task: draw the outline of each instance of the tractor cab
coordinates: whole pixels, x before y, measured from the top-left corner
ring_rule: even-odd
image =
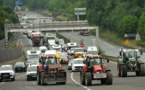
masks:
[[[87,56],[85,63],[90,67],[93,67],[95,65],[101,65],[102,64],[102,60],[101,56],[97,55],[93,56]]]
[[[123,59],[124,64],[125,63],[129,61],[130,60],[134,59],[135,61],[141,56],[138,55],[138,51],[133,49],[130,49],[126,50],[122,50],[124,51],[120,52],[120,55]]]

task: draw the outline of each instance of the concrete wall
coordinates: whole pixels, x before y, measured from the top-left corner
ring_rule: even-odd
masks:
[[[0,61],[8,60],[16,58],[22,56],[22,50],[18,47],[14,48],[2,49],[0,51]]]

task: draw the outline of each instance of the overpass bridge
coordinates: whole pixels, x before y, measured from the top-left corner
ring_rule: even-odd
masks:
[[[30,31],[34,31],[49,32],[61,32],[66,31],[64,32],[69,31],[73,31],[71,32],[76,31],[81,31],[95,29],[98,31],[98,27],[96,26],[89,26],[88,22],[86,21],[52,21],[54,22],[44,23],[33,23],[35,22],[31,23],[21,24],[20,23],[12,24],[6,24],[4,25],[5,29],[5,38],[6,48],[8,44],[8,32],[21,32]]]

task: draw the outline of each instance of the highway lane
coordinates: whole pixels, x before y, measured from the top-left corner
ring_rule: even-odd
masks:
[[[101,86],[100,81],[93,81],[93,85],[91,86],[84,86],[80,85],[80,81],[79,74],[78,72],[72,72],[67,70],[67,65],[63,65],[63,70],[64,68],[67,72],[67,81],[66,85],[51,85],[39,86],[36,81],[26,81],[26,77],[25,73],[18,73],[19,75],[20,76],[16,77],[16,81],[12,82],[11,81],[5,82],[1,84],[0,85],[0,90],[32,90],[64,90],[68,89],[71,90],[97,90],[95,89],[102,90],[107,90],[105,89],[112,90],[121,90],[125,89],[130,90],[145,90],[144,81],[145,83],[145,77],[137,77],[136,78],[135,73],[129,73],[130,76],[125,78],[119,77],[117,77],[116,64],[113,62],[109,62],[111,63],[106,63],[111,70],[112,70],[113,76],[113,85],[102,85]],[[20,39],[22,40],[24,48],[24,50],[27,50],[32,48],[30,43],[28,39],[23,35],[21,35]]]
[[[91,35],[89,36],[85,36],[79,35],[79,32],[69,32],[71,33],[65,32],[61,32],[60,34],[69,39],[72,41],[77,42],[79,44],[81,39],[85,40],[84,41],[85,47],[86,49],[87,47],[92,45],[92,39],[94,39],[93,42],[96,43],[96,37]],[[115,57],[119,56],[119,52],[120,46],[118,46],[110,42],[100,38],[99,40],[99,44],[100,48],[104,51],[104,54],[111,56],[115,56]],[[142,56],[141,54],[141,59],[144,63],[145,61],[145,54],[144,52]]]

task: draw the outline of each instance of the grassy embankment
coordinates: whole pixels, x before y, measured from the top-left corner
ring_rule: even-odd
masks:
[[[118,35],[112,32],[105,31],[105,32],[101,30],[100,29],[100,34],[99,34],[101,38],[102,38],[115,44],[121,47],[128,48],[136,48],[136,49],[140,47],[137,45],[138,40],[137,42],[135,39],[127,39],[129,40],[129,44],[127,46],[125,43],[126,38],[125,40],[125,38],[121,38],[118,36],[116,36]],[[91,34],[95,35],[95,30],[91,30]],[[145,51],[145,47],[142,47],[142,50]]]

